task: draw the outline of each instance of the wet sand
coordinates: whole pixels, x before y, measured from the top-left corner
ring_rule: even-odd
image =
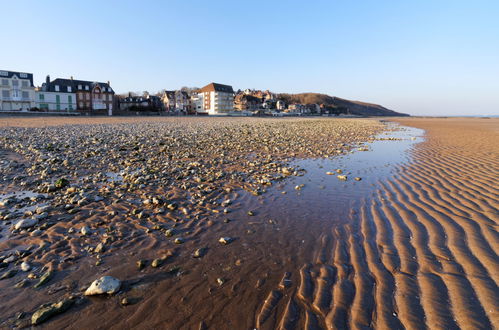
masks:
[[[143,220],[130,215],[123,219],[119,214],[130,212],[130,205],[125,203],[91,203],[82,207],[83,212],[63,220],[48,229],[51,250],[37,259],[32,256],[33,264],[50,264],[58,271],[47,285],[39,289],[13,287],[20,277],[0,281],[0,317],[3,326],[26,325],[23,320],[42,303],[55,302],[70,294],[75,295],[99,275],[112,275],[123,280],[122,292],[112,296],[80,299],[70,310],[47,321],[40,328],[81,328],[236,329],[405,328],[491,328],[499,322],[497,311],[499,263],[496,252],[499,246],[497,230],[499,200],[498,195],[499,162],[498,119],[395,119],[405,125],[426,130],[424,142],[416,138],[406,151],[398,151],[399,160],[377,163],[369,156],[388,158],[387,153],[372,143],[373,152],[356,151],[350,160],[347,152],[325,160],[311,159],[288,165],[305,170],[266,186],[264,193],[255,196],[253,186],[247,191],[234,189],[217,200],[231,198],[230,213],[224,214],[219,204],[179,222],[178,230],[188,241],[178,246],[162,233],[142,235],[150,226]],[[120,227],[125,236],[97,258],[95,252],[82,253],[87,246],[95,246],[97,237],[67,237],[66,229],[86,223],[93,225],[100,222]],[[22,236],[2,242],[2,250],[14,248],[26,240],[40,244],[44,238]],[[344,182],[325,172],[341,168],[349,179]],[[167,256],[161,268],[150,268],[151,259]],[[219,236],[233,237],[234,241],[227,246],[217,243]],[[206,250],[201,258],[192,258],[192,251],[202,246]],[[148,260],[148,265],[140,271],[136,266],[136,260]],[[172,214],[157,215],[158,223],[167,222]],[[125,307],[119,303],[125,296],[133,303]],[[365,153],[365,158],[357,158],[358,166],[353,163],[357,153]],[[59,265],[54,257],[71,257]],[[28,313],[16,322],[16,314],[21,311]],[[354,176],[362,177],[362,181],[353,181]],[[98,119],[90,118],[91,123],[98,123]],[[407,142],[387,141],[394,144]]]

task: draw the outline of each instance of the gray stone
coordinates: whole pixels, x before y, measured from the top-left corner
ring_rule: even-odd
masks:
[[[121,281],[111,276],[104,276],[92,282],[92,284],[87,289],[84,294],[88,296],[94,295],[107,294],[113,294],[117,292],[121,286]]]

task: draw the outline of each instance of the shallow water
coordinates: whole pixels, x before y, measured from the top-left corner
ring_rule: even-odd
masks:
[[[414,145],[423,141],[424,130],[408,127],[403,127],[389,122],[387,129],[393,129],[377,136],[375,141],[358,147],[368,147],[370,151],[359,151],[356,147],[351,153],[333,158],[309,159],[296,160],[290,165],[307,170],[303,176],[290,177],[286,181],[274,185],[258,200],[268,206],[264,208],[267,216],[272,217],[297,217],[309,220],[340,221],[345,220],[349,214],[357,210],[361,202],[368,198],[379,189],[379,182],[391,177],[395,169],[409,162],[410,156],[409,151]],[[336,169],[342,169],[341,175],[347,175],[346,182],[337,178]],[[300,185],[304,185],[300,190],[294,189]],[[356,181],[354,177],[360,177],[362,181]],[[332,171],[333,175],[325,174]]]

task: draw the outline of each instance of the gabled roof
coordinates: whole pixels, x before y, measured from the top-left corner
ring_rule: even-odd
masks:
[[[67,87],[71,87],[73,93],[77,91],[80,84],[83,90],[85,90],[85,86],[88,86],[88,90],[90,91],[96,86],[97,86],[104,90],[102,91],[107,93],[110,87],[112,94],[114,92],[108,83],[96,82],[68,79],[61,78],[57,78],[49,83],[44,85],[46,91],[51,92],[55,92],[55,86],[58,85],[59,87],[59,92],[68,92]]]
[[[32,87],[34,87],[33,79],[33,75],[32,73],[16,72],[10,71],[0,70],[0,79],[3,78],[12,78],[15,76],[19,79],[29,79],[31,88]]]
[[[199,90],[199,92],[209,92],[213,91],[230,93],[234,93],[232,86],[220,84],[218,83],[211,83],[207,85]]]

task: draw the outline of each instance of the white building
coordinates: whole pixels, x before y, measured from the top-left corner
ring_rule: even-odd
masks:
[[[0,71],[0,111],[9,111],[28,110],[31,108],[35,107],[35,91],[33,83],[33,74],[28,73],[5,71]]]
[[[216,115],[217,114],[226,114],[234,110],[234,92],[232,86],[225,85],[216,83],[211,83],[199,90],[198,95],[202,105],[201,109],[196,109],[197,113],[202,114]]]
[[[36,89],[35,94],[36,106],[40,109],[51,111],[76,111],[77,107],[76,102],[76,94],[71,85],[63,84],[57,84],[53,82],[50,82],[50,77],[47,75],[46,82],[42,84],[42,87]]]

